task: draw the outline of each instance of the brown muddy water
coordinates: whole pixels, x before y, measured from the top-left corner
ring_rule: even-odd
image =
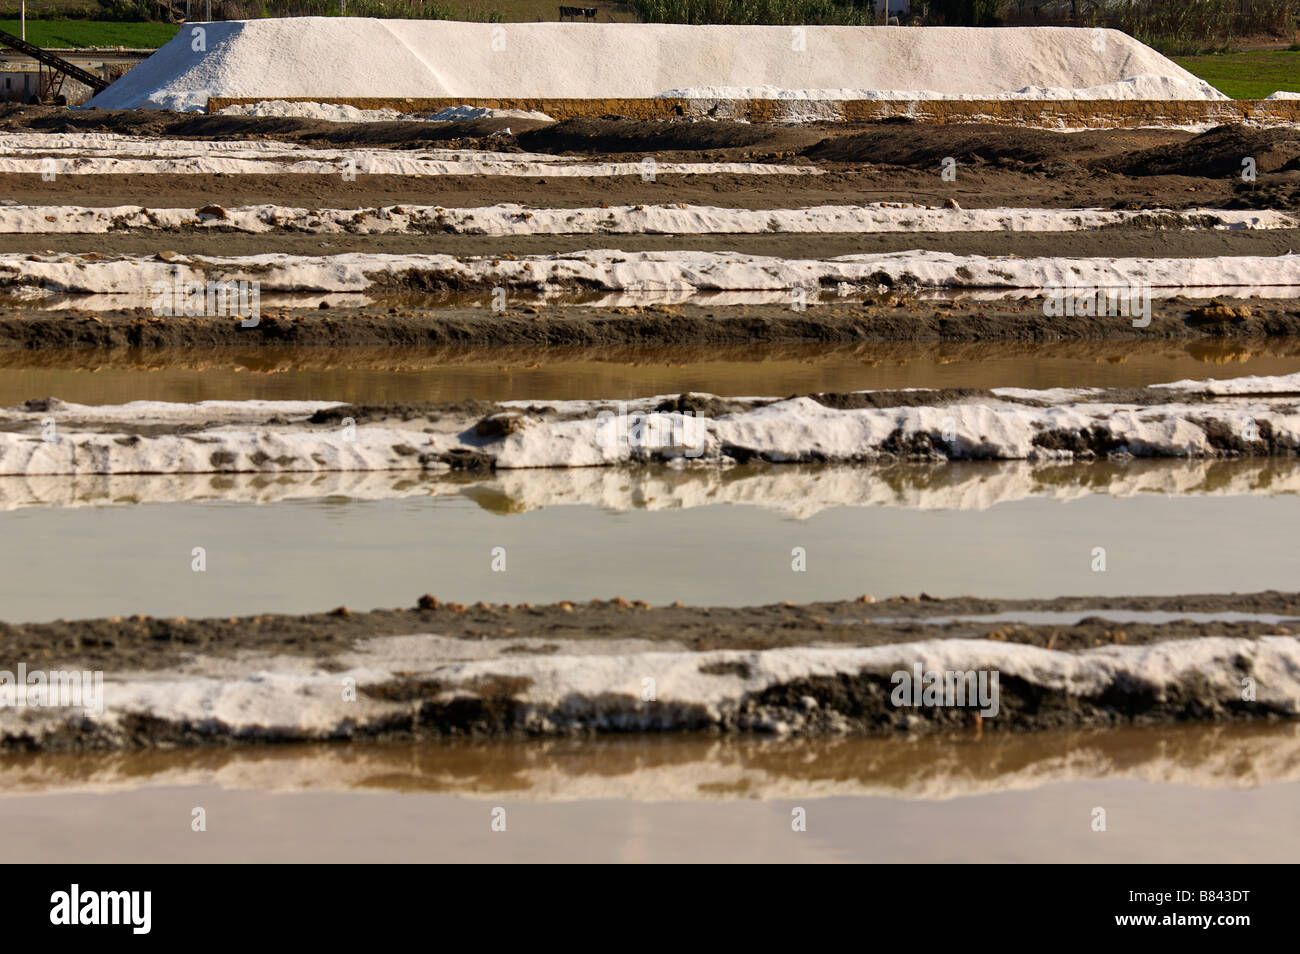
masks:
[[[249,485],[226,477],[203,477],[203,494],[170,478],[1,478],[0,619],[12,622],[143,614],[191,617],[313,612],[343,604],[355,610],[408,606],[423,592],[462,602],[550,603],[564,599],[642,599],[652,604],[743,605],[914,595],[1050,598],[1058,596],[1250,592],[1294,589],[1300,570],[1294,528],[1300,525],[1300,460],[1057,465],[962,463],[887,469],[770,467],[720,475],[711,471],[672,475],[604,469],[511,472],[482,479],[384,475],[365,492],[316,490],[319,476]],[[193,571],[195,547],[203,547],[206,570]]]
[[[0,817],[10,863],[51,862],[679,861],[928,862],[1288,862],[1300,851],[1294,809],[1300,796],[1300,725],[1273,724],[920,738],[794,740],[692,736],[439,744],[274,746],[165,751],[0,756]],[[192,830],[197,808],[203,809],[207,831]],[[1101,809],[1106,830],[1094,830]]]
[[[694,390],[730,396],[781,396],[794,393],[896,388],[1138,386],[1173,380],[1287,374],[1300,371],[1300,344],[1288,339],[1200,340],[1191,341],[915,343],[573,348],[286,349],[84,352],[0,351],[0,406],[10,406],[31,398],[54,396],[78,404],[117,404],[136,400],[191,401],[256,399],[329,400],[370,404],[460,400],[469,397],[488,400],[622,399]]]

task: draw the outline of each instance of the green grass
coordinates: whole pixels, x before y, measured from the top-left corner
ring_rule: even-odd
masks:
[[[1281,50],[1174,57],[1176,63],[1204,80],[1234,99],[1261,99],[1278,90],[1300,92],[1300,51]]]
[[[704,24],[817,24],[862,25],[871,23],[871,10],[838,0],[634,0],[633,7],[644,22]]]
[[[76,20],[62,21],[35,21],[28,19],[26,26],[26,38],[30,43],[47,48],[106,47],[157,48],[169,41],[179,29],[178,25],[146,22],[117,22]],[[0,30],[19,36],[19,20],[0,20]]]

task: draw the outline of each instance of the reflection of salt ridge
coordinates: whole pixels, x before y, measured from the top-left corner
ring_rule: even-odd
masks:
[[[715,292],[690,289],[649,290],[595,295],[551,287],[537,291],[535,301],[592,308],[641,307],[657,304],[689,304],[701,307],[772,304],[790,306],[790,291],[737,291]],[[63,296],[20,285],[7,293],[26,310],[50,310],[107,311],[137,307],[150,307],[157,297],[144,287],[133,293],[124,292]],[[259,298],[264,312],[280,308],[316,309],[323,303],[334,308],[367,308],[380,299],[359,294],[331,293],[266,293]],[[914,297],[920,300],[1014,301],[1041,295],[1041,290],[972,290],[936,288],[917,290]],[[1209,286],[1196,288],[1197,298],[1215,297],[1285,299],[1300,297],[1300,285],[1294,286]],[[862,301],[864,294],[842,295],[833,292],[809,293],[809,308],[820,302]],[[442,307],[449,303],[449,297],[431,294],[414,301],[408,292],[402,297],[414,307]],[[468,291],[450,300],[454,304],[487,308],[490,304],[480,295]],[[1176,288],[1154,288],[1149,291],[1153,301],[1183,295],[1187,290]],[[868,297],[878,291],[871,288]],[[514,299],[512,306],[522,304]]]
[[[376,500],[429,495],[434,490],[418,476],[403,472],[330,472],[313,474],[283,473],[270,475],[248,474],[85,475],[74,477],[54,476],[0,477],[0,510],[15,510],[34,506],[75,507],[153,503],[216,501],[246,504],[268,504],[291,500],[345,497],[354,500]]]
[[[1035,498],[1066,502],[1100,494],[1123,498],[1152,493],[1163,496],[1259,496],[1300,494],[1300,463],[1287,460],[1131,462],[1121,466],[998,462],[938,466],[848,467],[839,465],[742,470],[613,470],[606,468],[500,471],[487,478],[461,479],[401,472],[131,475],[0,477],[0,511],[36,506],[76,507],[114,504],[219,501],[250,504],[339,496],[362,500],[464,495],[497,512],[523,512],[561,506],[591,506],[611,510],[669,511],[716,505],[752,506],[805,519],[831,508],[883,506],[925,510],[979,511],[1012,501]]]
[[[262,657],[239,660],[195,659],[183,673],[105,674],[102,714],[46,708],[0,708],[0,738],[33,738],[38,745],[58,731],[97,732],[107,744],[122,744],[124,722],[142,715],[165,724],[208,727],[223,736],[272,740],[315,740],[348,736],[367,726],[394,728],[396,720],[414,718],[412,702],[388,702],[362,693],[352,702],[339,689],[349,677],[359,686],[420,679],[431,719],[454,718],[454,708],[436,716],[436,705],[503,692],[512,700],[512,729],[532,735],[563,735],[573,731],[661,731],[705,728],[783,733],[854,731],[854,725],[832,707],[751,705],[764,692],[821,678],[855,680],[868,673],[887,683],[891,673],[919,666],[925,671],[997,671],[1003,687],[1016,683],[1060,702],[1063,716],[1076,699],[1122,699],[1124,711],[1157,713],[1165,702],[1186,698],[1190,685],[1207,713],[1241,704],[1243,673],[1255,680],[1258,706],[1269,712],[1300,717],[1300,639],[1287,635],[1254,639],[1211,637],[1138,646],[1108,646],[1072,653],[986,640],[942,639],[864,648],[623,652],[601,653],[589,644],[582,655],[515,655],[477,660],[481,647],[461,653],[470,660],[447,662],[448,640],[430,636],[428,651],[422,651],[418,636],[368,640],[338,659],[344,670],[326,673],[302,657]],[[647,679],[654,680],[655,701],[641,698]],[[921,732],[927,726],[909,713],[910,727]],[[875,691],[888,698],[888,684]],[[993,718],[1015,719],[1005,711]]]
[[[142,788],[211,785],[226,789],[279,792],[342,791],[438,792],[468,797],[509,797],[537,801],[608,799],[682,801],[878,795],[897,798],[944,800],[1081,781],[1124,779],[1158,784],[1241,790],[1300,779],[1300,728],[1278,725],[1264,731],[1185,728],[1175,732],[1093,733],[1058,736],[1047,746],[1040,736],[1017,735],[981,741],[900,740],[672,741],[647,750],[584,740],[587,758],[575,758],[571,746],[546,742],[526,746],[430,747],[414,752],[404,746],[332,747],[215,750],[198,757],[190,751],[35,756],[0,763],[0,793],[13,795],[131,791]]]
[[[594,506],[612,510],[674,510],[725,504],[760,507],[803,519],[834,507],[889,506],[925,510],[984,510],[1003,503],[1035,497],[1065,502],[1099,494],[1125,498],[1142,494],[1234,496],[1300,494],[1300,466],[1290,461],[1202,461],[1134,463],[1101,475],[1095,466],[1006,462],[936,468],[786,468],[740,473],[714,470],[627,472],[593,468],[509,471],[470,481],[378,472],[199,475],[118,475],[9,477],[0,480],[0,509],[11,510],[31,506],[79,507],[113,504],[218,500],[229,502],[266,504],[285,500],[340,496],[361,500],[459,494],[491,502],[492,509],[520,512],[559,506]]]
[[[490,482],[472,485],[464,492],[493,491],[507,500],[511,509],[529,510],[568,505],[588,505],[614,510],[672,510],[724,504],[760,507],[804,519],[831,508],[880,506],[927,510],[979,511],[1016,500],[1042,497],[1064,502],[1099,494],[1125,498],[1142,494],[1238,496],[1300,493],[1300,463],[1198,461],[1135,465],[1099,473],[1097,466],[1059,465],[1038,466],[1022,461],[916,469],[855,468],[832,466],[817,469],[779,468],[741,475],[709,469],[658,474],[590,469],[498,472]]]
[[[174,256],[166,261],[151,257],[84,258],[73,254],[31,255],[16,253],[0,254],[0,287],[38,286],[49,291],[89,294],[120,293],[143,295],[159,283],[169,286],[176,281],[258,281],[263,292],[361,292],[410,286],[414,276],[453,287],[530,289],[577,288],[611,291],[733,291],[762,290],[783,293],[839,286],[873,289],[889,284],[920,287],[1008,289],[1063,289],[1158,287],[1190,289],[1219,286],[1300,286],[1300,254],[1193,258],[1006,258],[924,251],[842,256],[828,259],[790,259],[729,252],[683,251],[624,252],[612,248],[510,259],[483,257],[461,258],[443,254],[382,254],[352,253],[312,257],[274,253],[246,256]]]
[[[319,234],[421,234],[430,231],[497,236],[572,234],[748,234],[768,232],[818,233],[969,232],[1072,232],[1118,226],[1169,229],[1267,230],[1300,228],[1300,217],[1276,211],[1205,210],[1175,211],[1160,210],[1136,211],[1093,209],[944,209],[904,203],[763,210],[733,209],[680,204],[561,209],[534,208],[514,203],[476,208],[449,208],[407,205],[356,209],[309,209],[267,205],[209,209],[59,206],[0,206],[0,233],[99,234],[126,229],[161,230],[200,228],[262,233],[279,230]]]

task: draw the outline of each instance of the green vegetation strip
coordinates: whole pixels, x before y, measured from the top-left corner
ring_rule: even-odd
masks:
[[[1234,99],[1261,99],[1276,91],[1300,92],[1300,51],[1259,51],[1250,52],[1174,57],[1175,62]]]
[[[29,43],[45,48],[79,48],[98,47],[157,48],[169,41],[178,31],[179,25],[145,22],[119,22],[78,20],[60,21],[37,21],[29,19],[26,25],[26,38]],[[0,29],[16,36],[20,35],[19,20],[0,20]]]

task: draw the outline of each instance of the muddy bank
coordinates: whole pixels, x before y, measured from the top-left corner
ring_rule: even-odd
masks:
[[[0,625],[0,636],[7,660],[30,660],[29,666],[117,670],[169,670],[196,656],[233,659],[249,652],[302,657],[330,669],[362,639],[430,633],[472,644],[485,641],[499,655],[554,655],[575,641],[586,642],[593,653],[610,640],[637,640],[700,652],[719,650],[766,650],[807,646],[871,647],[938,639],[976,639],[1073,652],[1106,645],[1137,646],[1213,636],[1252,638],[1268,635],[1300,635],[1300,594],[1271,591],[1253,594],[1198,594],[1170,597],[1064,597],[1048,600],[915,597],[742,607],[653,606],[616,597],[602,601],[564,601],[550,605],[463,604],[426,595],[404,608],[358,612],[341,607],[325,613],[200,619],[134,617]],[[1106,615],[1135,611],[1174,614],[1235,613],[1297,618],[1288,622],[1176,620],[1158,623],[1107,620]],[[1037,612],[1080,614],[1080,620],[1069,624],[1037,625],[999,620],[926,621],[936,618]]]
[[[1067,175],[1079,172],[1116,173],[1139,178],[1167,175],[1207,178],[1241,176],[1243,157],[1253,157],[1257,172],[1271,173],[1300,170],[1300,132],[1291,127],[1269,128],[1224,125],[1200,134],[1172,135],[1154,130],[1061,132],[976,125],[931,126],[918,124],[885,124],[873,130],[828,138],[801,153],[814,161],[865,162],[910,167],[936,167],[949,156],[960,164],[992,164],[1051,175]]]
[[[434,633],[368,637],[325,659],[253,651],[233,659],[200,654],[169,670],[106,672],[100,691],[51,704],[24,683],[24,704],[0,709],[0,748],[26,750],[95,749],[291,741],[387,741],[455,737],[532,737],[675,732],[788,735],[913,735],[974,729],[975,734],[1192,722],[1213,723],[1290,720],[1300,716],[1296,695],[1300,639],[1286,633],[1199,635],[1184,622],[1181,633],[1129,643],[1129,630],[1111,626],[1077,649],[1057,648],[1058,632],[1042,647],[1008,638],[1007,629],[978,638],[889,639],[865,646],[829,641],[772,649],[709,649],[631,637],[619,629],[603,640],[562,638],[458,639]],[[945,674],[949,682],[968,679],[959,695],[942,696]],[[921,699],[922,680],[941,694]],[[783,624],[770,618],[763,629]]]
[[[484,118],[442,122],[394,121],[390,122],[338,123],[292,117],[266,117],[203,115],[157,110],[70,110],[54,107],[0,103],[0,133],[39,132],[53,134],[102,132],[128,136],[210,140],[278,141],[316,147],[339,146],[411,149],[422,148],[477,148],[481,140],[492,140],[491,148],[501,148],[503,137],[508,147],[511,139],[500,134],[508,128],[520,133],[549,123],[519,118],[502,119]]]
[[[753,123],[724,120],[642,120],[613,117],[567,119],[558,123],[519,119],[479,119],[434,123],[413,121],[336,123],[301,118],[200,115],[162,111],[64,110],[7,104],[0,108],[0,132],[78,133],[99,132],[154,138],[277,141],[312,147],[473,148],[596,157],[649,154],[666,158],[684,155],[765,161],[801,156],[813,161],[933,168],[949,157],[962,164],[1008,164],[1051,174],[1096,170],[1136,176],[1175,175],[1214,177],[1240,174],[1242,156],[1255,156],[1259,173],[1300,169],[1300,135],[1292,127],[1264,128],[1227,124],[1199,134],[1177,129],[1123,129],[1064,131],[974,123],[932,124],[895,120],[871,122]]]
[[[283,375],[294,372],[380,372],[393,375],[456,368],[483,374],[553,369],[562,375],[589,373],[592,368],[606,368],[617,377],[648,375],[656,368],[698,368],[698,374],[729,381],[734,373],[747,394],[753,394],[753,371],[781,366],[822,374],[842,363],[846,369],[902,367],[920,362],[942,366],[969,364],[971,373],[980,373],[976,366],[1002,362],[1040,369],[1053,362],[1077,363],[1085,378],[1089,370],[1124,375],[1126,364],[1148,362],[1187,371],[1163,379],[1247,371],[1259,364],[1259,374],[1289,373],[1300,356],[1300,341],[1284,336],[1251,338],[1139,339],[1117,342],[1093,339],[1051,341],[1013,340],[993,342],[938,341],[849,343],[785,342],[742,344],[701,343],[552,346],[544,344],[494,345],[437,345],[395,353],[385,347],[289,347],[138,349],[0,348],[0,369],[17,372],[48,371],[83,372],[247,372],[254,375]],[[971,386],[1093,386],[1104,382],[1072,379],[1055,382],[1006,380],[1006,372],[999,369]],[[594,400],[609,393],[563,392],[523,396]],[[937,387],[942,384],[909,379],[908,386]],[[24,393],[0,406],[39,396]],[[701,387],[670,387],[655,393],[697,389]],[[506,400],[511,398],[481,393],[484,400]],[[310,400],[331,395],[303,394],[294,397]],[[96,403],[65,397],[76,403]],[[1124,385],[1149,383],[1133,380]]]
[[[625,251],[696,250],[739,253],[799,259],[826,259],[845,255],[901,252],[921,249],[963,255],[1013,255],[1025,258],[1050,257],[1162,257],[1277,256],[1300,248],[1300,229],[1194,230],[1138,226],[1062,232],[938,232],[673,235],[633,234],[603,235],[521,235],[493,236],[454,234],[361,235],[335,234],[305,234],[293,231],[252,234],[208,228],[161,232],[146,230],[116,231],[106,234],[0,234],[0,252],[37,254],[48,252],[149,255],[161,250],[180,255],[237,256],[277,253],[316,256],[355,252],[397,254],[446,254],[460,257],[530,255],[578,252],[591,249],[616,249]]]
[[[664,305],[603,308],[516,303],[499,313],[484,307],[453,306],[421,311],[391,306],[383,311],[345,306],[265,313],[256,327],[244,327],[238,318],[221,317],[160,318],[143,308],[126,311],[80,311],[74,308],[52,313],[10,307],[0,314],[0,349],[65,351],[75,349],[445,347],[584,347],[682,346],[816,343],[1136,340],[1171,339],[1259,339],[1300,334],[1300,300],[1169,299],[1153,300],[1150,326],[1138,329],[1124,316],[1044,316],[1043,300],[927,302],[892,294],[867,302],[813,304],[801,313],[782,305]]]
[[[982,155],[972,143],[984,145],[982,158],[997,158],[990,143],[1006,142],[1009,155],[1018,151],[1042,159],[1068,153],[1092,158],[1167,145],[1181,145],[1194,137],[1180,130],[1142,129],[1084,131],[1072,134],[989,125],[931,125],[895,120],[876,122],[751,123],[732,120],[642,120],[611,116],[574,118],[555,123],[515,118],[429,122],[407,121],[339,123],[301,118],[204,115],[156,110],[70,110],[0,103],[0,132],[57,134],[95,132],[154,138],[270,140],[309,146],[424,148],[430,146],[460,148],[492,136],[491,147],[557,154],[602,155],[720,152],[747,150],[751,157],[806,154],[811,157],[879,162],[903,159],[898,143],[916,143],[945,155]],[[848,139],[847,145],[833,152],[830,145]]]
[[[110,131],[179,138],[281,139],[314,147],[419,149],[444,147],[536,152],[621,161],[637,158],[807,163],[825,171],[815,176],[721,174],[642,177],[520,179],[507,176],[440,176],[428,178],[362,174],[350,182],[337,175],[61,175],[49,182],[34,174],[0,174],[0,192],[21,204],[123,205],[137,203],[146,195],[155,206],[185,207],[202,195],[202,204],[241,205],[268,203],[345,208],[408,202],[459,207],[538,199],[535,186],[544,183],[546,206],[680,202],[760,209],[886,201],[935,202],[956,199],[964,208],[1017,207],[1186,208],[1203,207],[1296,209],[1300,200],[1300,145],[1293,130],[1226,126],[1199,135],[1175,130],[1113,130],[1070,133],[999,126],[904,123],[776,125],[723,122],[576,120],[526,131],[512,119],[510,136],[487,125],[498,121],[443,124],[404,123],[334,124],[303,120],[141,113],[28,115],[25,107],[11,108],[0,129],[10,132]],[[1242,181],[1242,158],[1255,159],[1256,180]],[[940,177],[942,161],[955,159],[955,180]]]
[[[64,204],[95,206],[139,205],[144,197],[155,207],[182,207],[211,204],[225,206],[276,204],[306,207],[352,208],[405,203],[468,207],[510,202],[543,202],[548,207],[682,203],[737,208],[770,209],[889,201],[940,204],[952,198],[964,208],[1032,207],[1051,208],[1181,209],[1209,208],[1294,210],[1300,207],[1300,171],[1260,173],[1255,183],[1242,182],[1239,175],[1211,179],[1177,175],[1136,177],[1070,170],[1058,175],[1027,172],[1008,166],[984,163],[958,167],[955,181],[943,181],[938,168],[917,170],[894,166],[821,165],[822,175],[660,174],[651,182],[636,176],[598,177],[435,176],[358,175],[349,182],[336,175],[294,174],[185,174],[61,175],[49,183],[34,173],[0,173],[0,191],[19,205]]]

